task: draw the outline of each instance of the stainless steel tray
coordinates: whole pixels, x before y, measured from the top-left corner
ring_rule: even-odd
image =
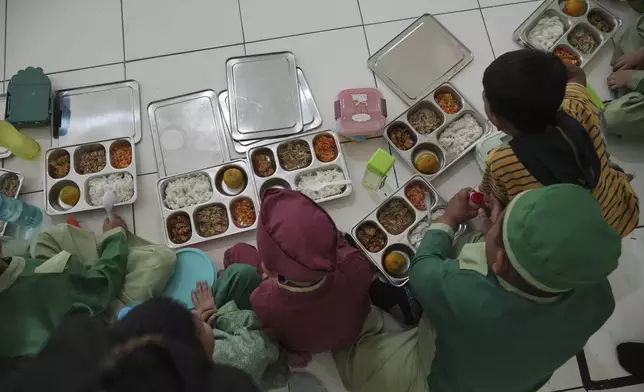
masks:
[[[438,85],[448,80],[473,60],[473,56],[470,50],[448,30],[430,14],[424,14],[368,59],[368,66],[387,86],[409,105],[415,103]]]
[[[301,175],[313,172],[322,169],[330,169],[335,168],[340,170],[344,174],[345,180],[350,180],[350,175],[343,154],[340,142],[334,131],[327,130],[291,138],[273,143],[268,143],[261,146],[254,147],[247,152],[247,158],[249,163],[252,167],[252,176],[259,198],[265,189],[276,187],[290,189],[298,190],[297,184]],[[306,144],[310,150],[311,154],[311,163],[307,166],[296,170],[288,171],[283,168],[278,158],[278,151],[282,145],[294,142],[298,142]],[[315,138],[321,135],[328,135],[333,137],[335,141],[337,152],[337,156],[334,160],[327,162],[322,162],[316,156],[313,145]],[[256,169],[255,160],[256,154],[267,154],[270,158],[275,173],[268,176],[262,177]],[[316,202],[320,203],[348,196],[350,195],[354,186],[350,184],[345,186],[343,191],[339,194],[324,198],[317,199]]]
[[[158,170],[161,177],[183,173],[224,163],[230,160],[227,146],[224,127],[217,101],[217,95],[212,89],[153,102],[147,107],[152,134]]]
[[[227,163],[182,174],[159,179],[157,183],[157,195],[163,221],[164,233],[167,245],[172,248],[178,248],[253,230],[257,227],[257,221],[260,207],[252,181],[248,163],[243,160],[236,160]],[[213,193],[209,201],[178,209],[170,209],[164,202],[166,188],[169,183],[179,178],[200,174],[204,174],[209,178]],[[221,205],[225,207],[228,219],[228,226],[226,231],[214,236],[201,236],[196,223],[195,215],[201,208],[213,205]],[[252,200],[255,211],[255,220],[251,226],[239,227],[234,223],[232,215],[231,204],[245,198]],[[188,241],[181,243],[173,243],[168,232],[170,228],[169,221],[178,214],[188,215],[191,223],[191,236]],[[234,167],[240,169],[245,177],[245,185],[239,192],[231,191],[223,182],[223,174],[225,170]]]
[[[5,94],[0,94],[0,120],[4,120],[5,116],[6,105],[7,99],[7,95]],[[9,158],[12,154],[12,152],[6,148],[2,147],[0,147],[0,159]]]
[[[420,176],[413,176],[412,178],[381,203],[370,213],[365,218],[361,220],[352,228],[351,233],[359,247],[387,280],[393,285],[399,287],[405,285],[409,279],[406,272],[401,276],[394,276],[387,271],[384,266],[384,258],[392,251],[399,251],[407,254],[409,263],[413,259],[416,249],[409,238],[412,231],[422,222],[427,222],[427,211],[416,208],[413,203],[409,200],[405,194],[407,187],[416,184],[421,184],[427,187],[431,191],[433,203],[430,208],[434,214],[432,218],[433,222],[439,216],[437,211],[446,209],[447,203],[430,183]],[[414,221],[402,232],[396,235],[389,233],[380,222],[377,216],[379,211],[392,200],[401,200],[408,205],[408,207],[414,217]],[[379,252],[370,252],[357,237],[357,230],[364,224],[374,225],[385,234],[387,241],[384,247]],[[467,224],[462,224],[455,234],[454,241],[456,243],[467,229]]]
[[[580,17],[574,17],[563,12],[560,0],[546,0],[514,31],[513,38],[517,43],[525,47],[537,49],[542,49],[535,45],[529,40],[528,35],[540,19],[546,16],[556,16],[560,18],[564,25],[565,30],[563,34],[547,51],[552,52],[559,47],[563,47],[578,57],[580,66],[583,67],[597,54],[607,41],[609,41],[620,28],[623,22],[619,17],[612,13],[598,2],[593,0],[584,0],[586,4],[585,12]],[[591,53],[582,53],[573,46],[571,44],[568,39],[569,35],[574,29],[579,27],[584,27],[590,31],[598,43],[597,47]],[[594,13],[598,13],[609,24],[614,28],[609,32],[602,32],[589,22],[589,16]]]
[[[294,55],[289,52],[281,52],[258,55],[231,58],[226,61],[227,81],[229,96],[231,134],[234,140],[246,140],[291,135],[302,131],[303,124],[295,59]]]
[[[103,209],[102,202],[98,205],[90,204],[88,181],[95,177],[104,177],[116,173],[126,173],[132,176],[134,194],[129,200],[117,203],[115,206],[125,205],[134,203],[138,199],[135,143],[133,138],[116,138],[71,146],[50,148],[45,152],[44,167],[44,200],[45,210],[48,215],[61,215],[93,210]],[[77,167],[82,153],[88,149],[92,149],[101,146],[106,150],[106,165],[102,170],[89,174],[79,174]],[[127,168],[117,169],[112,166],[110,147],[116,142],[128,142],[132,148],[132,161]],[[70,155],[70,170],[66,176],[59,178],[53,178],[50,174],[48,168],[49,159],[59,154],[66,153]],[[58,199],[60,191],[66,185],[75,185],[80,191],[80,198],[77,204],[69,209],[61,205]]]
[[[321,115],[302,70],[299,67],[297,70],[298,76],[300,100],[302,109],[302,115],[304,124],[302,134],[311,131],[319,127],[322,123]],[[264,143],[268,141],[275,142],[293,137],[292,135],[274,138],[269,138],[250,140],[237,141],[233,139],[231,134],[231,138],[234,145],[235,151],[242,154],[246,153],[248,149],[259,143]],[[228,132],[230,132],[230,113],[228,103],[228,92],[225,90],[219,93],[218,97],[223,116],[224,124]]]
[[[18,179],[18,186],[15,194],[12,198],[18,198],[24,180],[24,176],[22,173],[6,169],[0,169],[0,184],[4,180],[5,176],[16,176]],[[0,221],[0,236],[3,236],[5,232],[7,227],[7,223],[3,221]]]
[[[52,146],[63,146],[74,145],[112,138],[133,138],[135,143],[140,142],[142,135],[139,84],[133,80],[58,91],[57,90],[54,101],[54,119],[52,123]]]
[[[432,91],[415,105],[408,109],[383,128],[383,135],[408,165],[417,173],[429,180],[437,177],[458,160],[463,157],[476,146],[477,142],[491,132],[492,127],[456,87],[449,83],[445,83]],[[464,151],[456,155],[449,153],[438,141],[438,136],[452,123],[467,114],[472,115],[483,131],[480,137],[472,142]],[[429,106],[443,121],[441,125],[429,134],[421,134],[410,123],[408,117],[418,109]],[[423,174],[415,168],[415,159],[421,152],[431,152],[439,159],[440,168],[435,174]],[[413,146],[406,150],[401,149],[391,140],[390,131],[399,125],[411,130],[415,142]],[[449,92],[455,95],[462,108],[455,114],[449,114],[442,110],[434,98],[436,93]]]

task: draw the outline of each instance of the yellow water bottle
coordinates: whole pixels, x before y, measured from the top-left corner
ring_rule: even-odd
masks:
[[[17,130],[12,124],[5,120],[0,120],[0,146],[7,148],[15,155],[20,158],[28,160],[35,159],[38,155],[40,151],[40,145],[31,137]]]

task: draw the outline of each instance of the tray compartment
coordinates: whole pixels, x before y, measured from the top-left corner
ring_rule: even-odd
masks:
[[[385,249],[381,258],[381,264],[385,272],[390,276],[396,279],[403,279],[408,278],[408,273],[410,265],[415,253],[408,245],[401,243],[397,243],[391,245]],[[392,269],[393,265],[388,265],[388,257],[396,253],[401,255],[404,260],[403,264],[394,271]]]
[[[421,135],[426,135],[431,133],[438,129],[445,121],[445,117],[440,109],[432,103],[428,101],[422,101],[413,108],[409,110],[407,117],[407,121],[415,132]],[[436,119],[431,118],[432,114]]]

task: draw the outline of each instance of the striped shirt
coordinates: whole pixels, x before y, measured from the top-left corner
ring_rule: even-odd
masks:
[[[600,132],[600,121],[598,109],[592,101],[585,87],[575,83],[568,83],[562,105],[562,109],[580,122],[589,133],[601,162],[601,174],[597,185],[593,193],[598,200],[608,223],[618,231],[623,237],[629,233],[637,226],[639,219],[639,209],[638,198],[624,173],[612,168],[608,164],[608,156],[605,143]],[[494,195],[505,205],[522,191],[542,187],[541,183],[537,181],[517,158],[511,147],[506,145],[493,150],[488,156],[487,165],[480,187],[481,192]]]

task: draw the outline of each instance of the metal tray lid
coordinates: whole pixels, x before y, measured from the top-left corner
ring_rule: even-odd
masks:
[[[3,119],[5,118],[5,112],[7,99],[7,95],[5,94],[0,94],[0,118]],[[3,147],[0,147],[0,159],[8,158],[12,155],[11,151]]]
[[[299,88],[294,54],[288,52],[281,52],[258,55],[229,58],[226,63],[227,79],[231,119],[231,129],[234,133],[247,134],[275,131],[282,131],[284,135],[300,132],[303,126],[302,113],[299,94]]]
[[[219,107],[217,101],[217,93],[211,90],[206,90],[153,102],[148,106],[148,112],[158,170],[161,177],[179,174],[225,163],[230,159],[225,134],[226,130],[223,124]]]
[[[430,14],[424,14],[368,59],[369,68],[395,93],[410,106],[440,84],[446,82],[473,60],[472,52],[448,30]]]
[[[79,144],[106,139],[131,137],[137,144],[142,138],[139,83],[133,80],[128,80],[120,82],[56,91],[54,99],[54,120],[52,126],[52,146],[59,147]]]

